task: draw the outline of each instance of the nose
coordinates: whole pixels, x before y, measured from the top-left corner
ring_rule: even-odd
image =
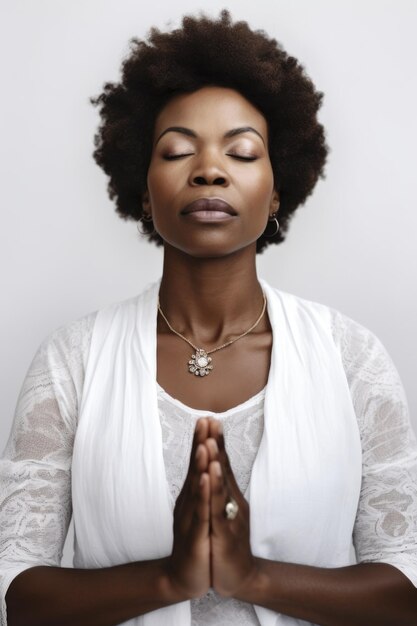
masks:
[[[224,177],[218,177],[212,178],[208,176],[197,176],[193,179],[192,183],[194,186],[205,185],[216,185],[225,186],[226,181]]]
[[[225,186],[229,185],[229,181],[227,173],[221,165],[219,157],[212,154],[210,155],[206,154],[201,156],[190,174],[189,183],[193,186],[212,185]]]

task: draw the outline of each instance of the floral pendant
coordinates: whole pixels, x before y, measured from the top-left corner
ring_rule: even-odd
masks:
[[[191,359],[188,363],[188,368],[190,373],[202,377],[208,375],[213,368],[213,365],[211,364],[212,358],[208,355],[206,351],[202,349],[197,349],[195,354],[192,355]]]

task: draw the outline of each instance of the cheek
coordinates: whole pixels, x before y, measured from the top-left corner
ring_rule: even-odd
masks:
[[[248,164],[247,168],[243,169],[243,166],[233,172],[236,177],[236,180],[240,180],[240,182],[244,182],[245,185],[256,186],[260,191],[263,190],[266,194],[273,186],[273,181],[274,177],[271,163],[266,157],[253,164]]]
[[[150,209],[152,213],[153,225],[157,233],[166,241],[166,234],[172,230],[172,213],[171,209],[176,195],[175,185],[178,181],[178,177],[173,177],[171,173],[166,171],[162,168],[151,164],[148,171],[147,180],[147,187],[149,195]]]
[[[172,200],[176,193],[176,188],[178,184],[178,177],[170,171],[161,171],[161,168],[151,166],[148,171],[147,182],[147,186],[151,203],[153,209],[157,209],[166,205],[168,201]]]
[[[248,176],[247,183],[256,199],[257,205],[268,210],[270,202],[271,201],[274,189],[274,179],[272,169],[267,168],[267,169],[256,173],[256,175]]]

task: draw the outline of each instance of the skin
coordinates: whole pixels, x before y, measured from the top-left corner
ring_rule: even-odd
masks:
[[[15,577],[7,594],[8,626],[112,626],[152,610],[204,595],[211,586],[221,595],[263,606],[283,614],[325,626],[417,626],[417,590],[399,570],[387,564],[375,563],[328,569],[272,561],[255,556],[250,547],[250,508],[238,487],[226,451],[221,425],[216,419],[203,418],[197,421],[187,476],[174,508],[174,540],[172,554],[165,558],[97,570],[83,570],[47,567],[32,568]],[[278,209],[279,198],[275,188],[267,149],[267,123],[261,114],[236,91],[217,87],[207,87],[191,94],[177,97],[162,110],[156,122],[154,146],[148,177],[148,190],[143,199],[144,209],[152,216],[155,227],[164,240],[164,267],[160,293],[161,306],[172,325],[194,343],[209,349],[239,335],[253,323],[262,308],[262,291],[255,272],[256,240],[263,231],[269,216]],[[265,386],[269,369],[272,334],[267,314],[253,333],[215,354],[215,370],[203,381],[190,375],[185,367],[192,351],[186,343],[171,333],[162,319],[158,319],[157,381],[170,393],[192,407],[220,412],[244,401]],[[204,195],[225,198],[237,211],[233,219],[216,221],[189,219],[180,212],[189,202]],[[238,502],[239,512],[234,520],[225,519],[224,506],[231,496]],[[249,126],[255,130],[225,138],[230,130]],[[235,158],[241,151],[257,158],[248,162]],[[186,128],[193,136],[175,131],[164,132],[172,126]],[[167,160],[166,155],[181,154],[179,159]]]
[[[148,173],[148,190],[143,203],[144,210],[152,217],[155,228],[164,240],[164,263],[160,294],[161,306],[172,326],[196,345],[211,349],[239,335],[251,326],[258,317],[262,308],[263,298],[256,272],[256,241],[266,227],[269,216],[279,209],[279,194],[275,191],[273,174],[268,152],[268,132],[266,120],[260,112],[241,95],[230,89],[207,87],[193,93],[176,97],[162,110],[156,122],[154,146]],[[233,372],[233,377],[209,375],[202,385],[177,364],[187,363],[193,351],[186,343],[174,336],[160,317],[158,320],[158,382],[170,393],[190,406],[215,411],[221,411],[236,405],[258,392],[265,386],[268,374],[272,336],[269,320],[266,314],[255,331],[237,343],[213,355],[214,367],[220,372]],[[220,197],[232,205],[237,214],[232,220],[218,222],[196,222],[182,215],[183,208],[192,201],[202,197]],[[195,136],[166,130],[173,127],[186,129]],[[231,131],[248,127],[254,129],[227,137]],[[180,156],[174,160],[166,160],[173,155]]]

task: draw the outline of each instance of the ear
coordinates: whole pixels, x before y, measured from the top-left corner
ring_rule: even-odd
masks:
[[[143,193],[142,198],[142,207],[144,212],[150,216],[151,216],[152,212],[151,208],[151,204],[148,190],[147,190]]]
[[[280,196],[278,191],[274,188],[274,190],[271,198],[270,209],[270,215],[275,214],[278,212],[280,204]]]

